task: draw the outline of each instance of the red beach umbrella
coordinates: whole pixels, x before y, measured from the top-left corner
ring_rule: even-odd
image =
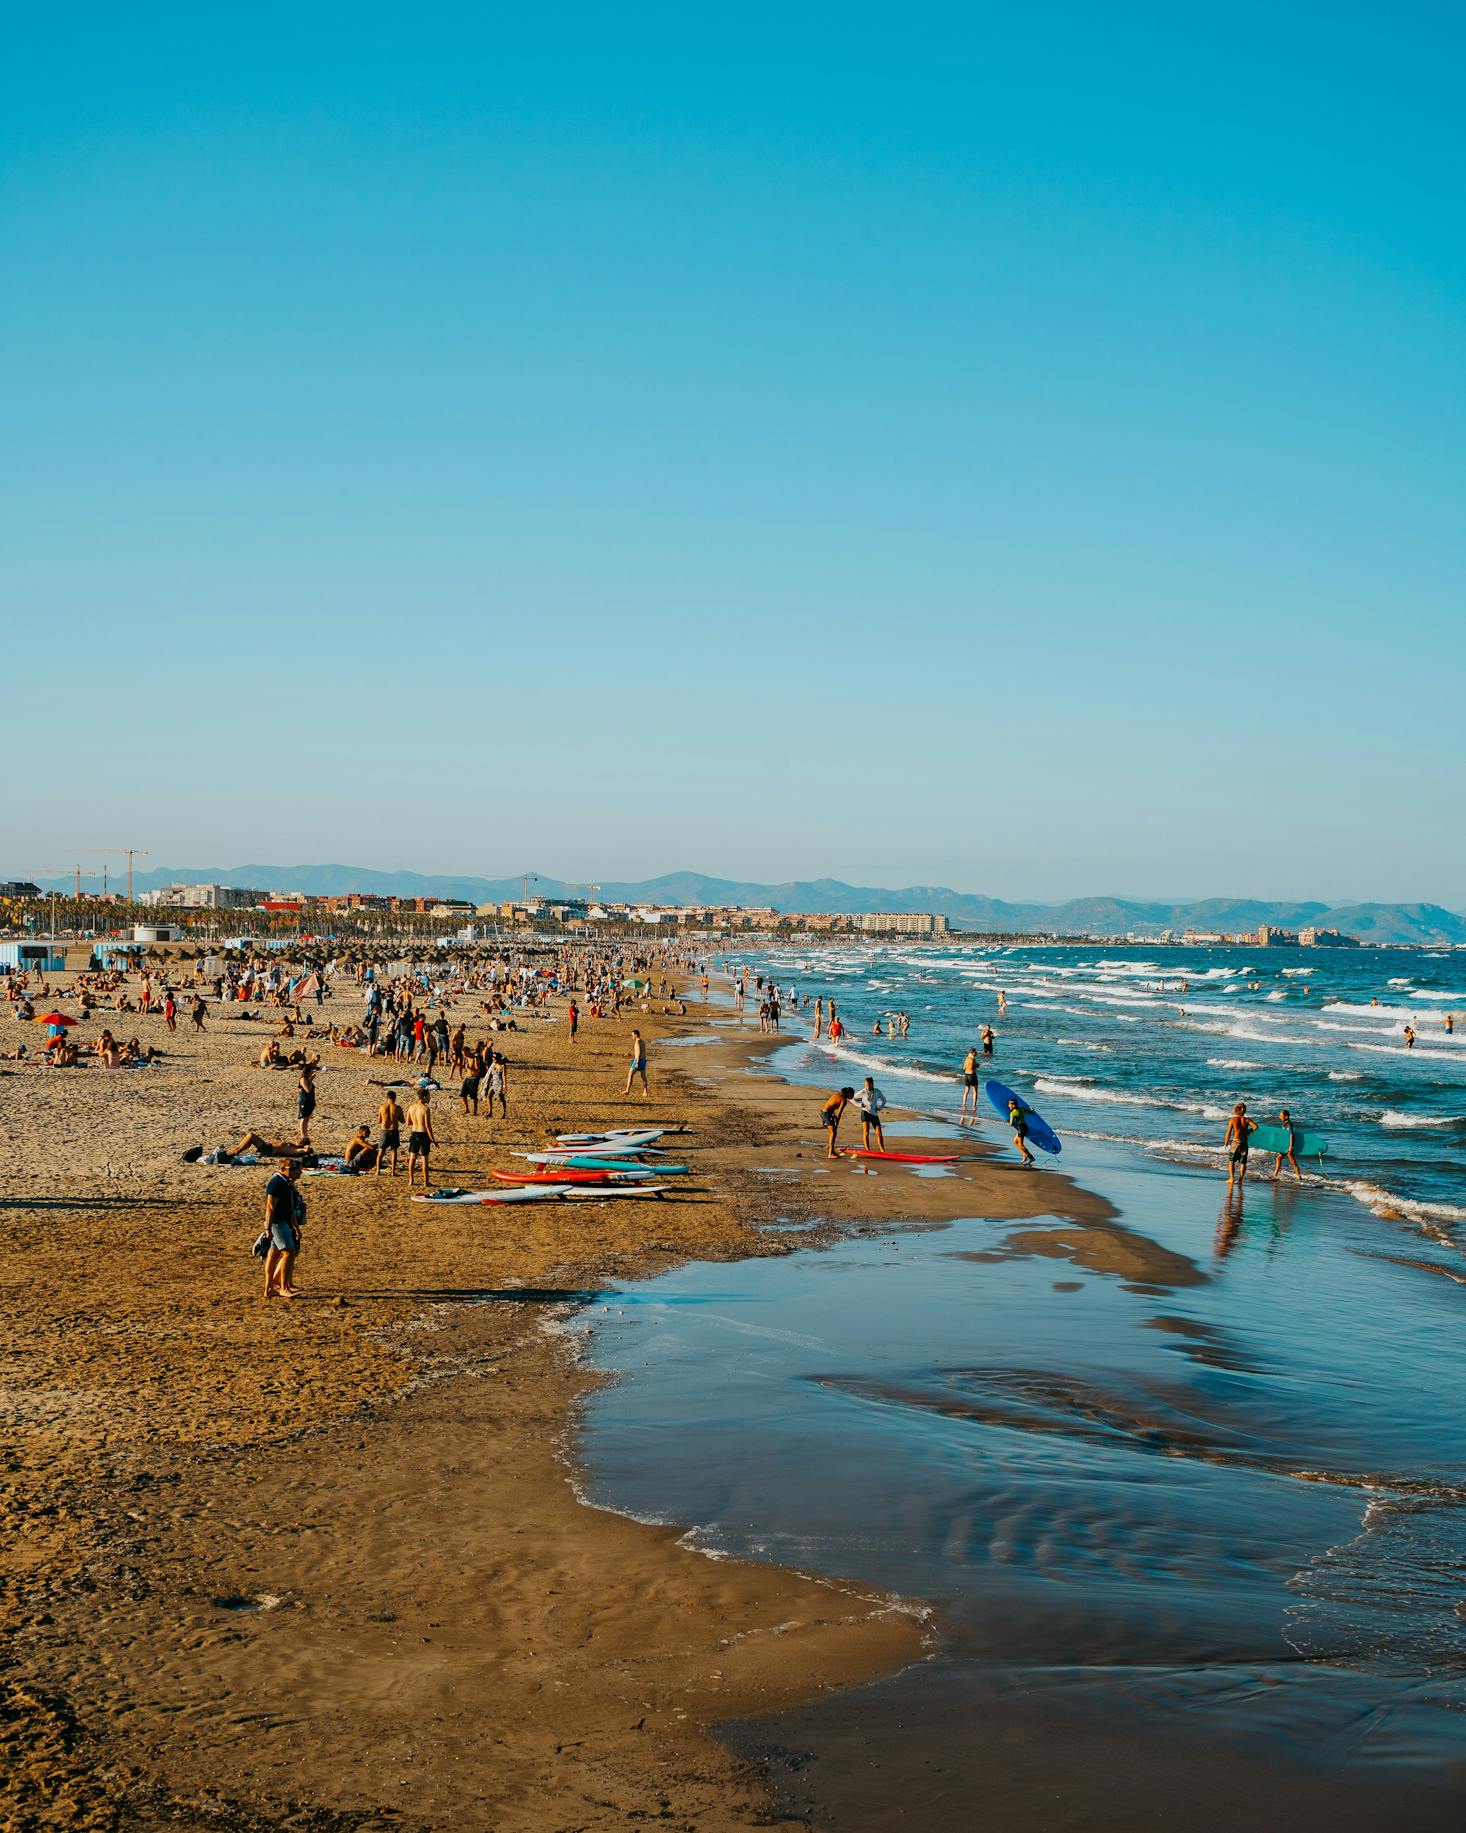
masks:
[[[48,1025],[68,1027],[73,1026],[80,1022],[77,1018],[54,1011],[47,1014],[36,1016],[35,1022]]]

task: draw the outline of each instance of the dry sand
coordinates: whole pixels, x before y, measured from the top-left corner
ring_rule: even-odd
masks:
[[[465,1117],[447,1087],[436,1099],[439,1179],[475,1186],[552,1131],[640,1120],[688,1123],[686,1188],[663,1200],[433,1210],[406,1201],[405,1180],[311,1179],[300,1302],[264,1304],[249,1245],[260,1224],[266,1170],[182,1166],[184,1147],[294,1130],[295,1076],[251,1067],[270,1025],[214,1017],[202,1038],[129,1016],[124,1025],[172,1054],[146,1072],[17,1068],[0,1082],[6,1120],[0,1474],[7,1527],[0,1611],[0,1827],[178,1828],[588,1829],[644,1820],[708,1831],[774,1824],[764,1784],[709,1729],[893,1670],[921,1655],[925,1631],[912,1605],[765,1566],[701,1557],[664,1530],[586,1507],[575,1498],[566,1436],[588,1379],[554,1325],[581,1292],[689,1257],[723,1259],[790,1251],[764,1223],[797,1215],[831,1227],[982,1215],[1104,1225],[1113,1212],[1056,1173],[1028,1174],[974,1144],[958,1175],[937,1179],[827,1167],[810,1095],[757,1070],[763,1041],[721,1030],[715,1043],[658,1051],[667,1031],[708,1033],[708,1011],[583,1023],[578,1044],[547,1023],[502,1040],[512,1066],[508,1121]],[[374,1111],[392,1067],[324,1044],[314,1141],[333,1150]],[[654,1099],[621,1098],[629,1023],[649,1034]],[[327,1011],[357,1010],[345,989]]]

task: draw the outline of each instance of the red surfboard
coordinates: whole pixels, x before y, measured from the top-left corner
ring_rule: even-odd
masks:
[[[859,1148],[841,1148],[841,1155],[912,1164],[947,1164],[959,1162],[960,1155],[933,1155],[871,1150]]]
[[[523,1173],[495,1170],[490,1173],[497,1180],[514,1184],[599,1184],[617,1182],[633,1183],[640,1180],[627,1179],[624,1175],[605,1171],[572,1169],[558,1172],[536,1171]]]

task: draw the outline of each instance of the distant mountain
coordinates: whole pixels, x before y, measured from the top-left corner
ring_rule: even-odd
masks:
[[[795,911],[853,914],[907,910],[943,913],[955,928],[982,933],[1046,933],[1060,935],[1149,935],[1193,929],[1231,933],[1254,931],[1263,923],[1293,929],[1308,925],[1333,928],[1366,941],[1434,945],[1466,943],[1466,919],[1437,905],[1362,903],[1333,907],[1324,903],[1213,898],[1189,903],[1093,896],[1054,904],[1006,901],[941,886],[911,885],[895,889],[855,886],[829,879],[768,884],[718,878],[682,870],[649,880],[600,882],[593,893],[613,902],[732,904]],[[229,867],[155,869],[135,874],[136,887],[143,891],[174,883],[216,882],[260,889],[334,895],[355,890],[393,896],[466,898],[478,903],[522,897],[527,875],[498,878],[385,871],[335,864],[297,865],[246,864]],[[530,893],[552,897],[588,895],[592,887],[528,873]],[[45,889],[68,890],[72,881],[64,877],[42,882]]]

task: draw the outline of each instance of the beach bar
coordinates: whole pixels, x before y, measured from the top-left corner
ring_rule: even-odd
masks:
[[[50,938],[34,938],[30,940],[0,942],[0,972],[64,972],[66,968],[65,942]]]

